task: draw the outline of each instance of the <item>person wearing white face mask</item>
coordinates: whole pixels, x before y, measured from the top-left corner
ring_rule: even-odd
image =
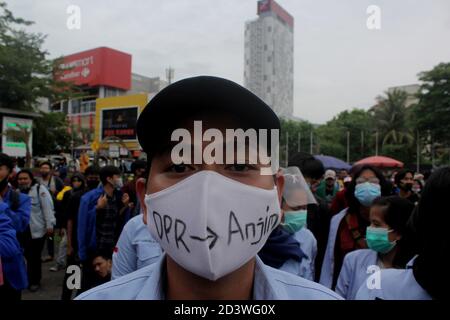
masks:
[[[347,254],[344,259],[343,265],[336,286],[336,292],[348,300],[354,300],[358,291],[361,286],[366,284],[368,277],[372,274],[373,270],[393,268],[401,269],[405,269],[408,262],[413,258],[416,253],[410,242],[411,235],[407,231],[407,224],[414,208],[413,204],[407,200],[396,196],[389,196],[375,199],[370,210],[370,225],[367,229],[366,234],[367,249],[356,250]]]
[[[289,272],[309,280],[314,280],[314,269],[315,259],[317,252],[317,242],[312,232],[307,229],[307,205],[317,203],[300,171],[297,167],[289,167],[282,170],[285,181],[281,205],[283,212],[282,222],[279,227],[288,235],[283,237],[283,233],[279,230],[273,232],[263,248],[258,254],[265,263],[283,271]],[[293,252],[287,248],[295,248],[297,245],[302,255],[282,254]]]
[[[138,120],[137,131],[140,144],[147,154],[150,171],[147,183],[138,182],[136,187],[142,208],[146,213],[149,230],[165,251],[158,262],[84,293],[78,299],[302,299],[341,299],[335,293],[313,282],[264,265],[257,255],[271,232],[280,222],[280,201],[284,180],[281,174],[261,175],[262,163],[209,163],[202,161],[192,164],[177,164],[172,161],[171,152],[172,146],[171,137],[173,130],[182,127],[192,134],[194,121],[202,121],[204,130],[215,128],[221,132],[236,128],[273,129],[280,129],[279,119],[265,103],[249,91],[231,81],[219,78],[202,76],[179,81],[165,88],[153,98],[142,112]],[[204,151],[207,144],[203,144],[199,147]]]
[[[353,174],[352,181],[347,189],[345,194],[349,207],[337,214],[331,219],[327,245],[326,249],[319,282],[329,288],[335,288],[345,255],[357,249],[367,249],[366,239],[365,241],[366,230],[369,225],[369,213],[372,202],[379,196],[386,196],[390,194],[390,187],[386,182],[384,177],[378,169],[368,165],[364,165],[356,169]]]

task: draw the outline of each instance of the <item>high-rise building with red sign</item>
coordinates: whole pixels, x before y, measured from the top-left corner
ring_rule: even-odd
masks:
[[[277,115],[290,118],[293,114],[293,97],[294,37],[293,33],[294,25],[294,18],[276,2],[272,0],[262,0],[257,2],[257,19],[246,23],[245,30],[244,85],[268,104],[275,111]]]

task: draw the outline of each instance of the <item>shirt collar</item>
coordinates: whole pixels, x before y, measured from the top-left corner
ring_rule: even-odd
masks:
[[[164,285],[166,274],[166,254],[164,253],[158,261],[154,264],[150,274],[145,281],[145,283],[136,297],[137,300],[164,300],[166,296]],[[273,300],[277,299],[276,291],[274,288],[269,276],[268,269],[264,264],[260,258],[256,256],[255,272],[254,276],[253,293],[253,300]]]

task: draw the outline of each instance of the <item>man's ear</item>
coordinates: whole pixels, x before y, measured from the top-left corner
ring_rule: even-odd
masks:
[[[280,204],[282,203],[282,197],[284,189],[284,182],[285,182],[282,170],[280,169],[279,169],[275,176],[275,181],[277,188],[278,196]]]
[[[147,212],[145,203],[146,185],[146,179],[142,178],[138,178],[136,182],[136,192],[138,199],[140,203],[140,207],[142,208],[143,216],[143,220],[144,224],[147,224],[147,216],[146,212]]]

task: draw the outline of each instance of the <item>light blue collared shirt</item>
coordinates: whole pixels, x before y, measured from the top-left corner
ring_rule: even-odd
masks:
[[[83,293],[75,299],[79,300],[161,300],[165,299],[165,294],[163,285],[166,271],[165,254],[163,254],[157,262],[136,271],[132,273],[111,281]],[[256,262],[253,291],[255,300],[338,300],[343,299],[332,291],[316,283],[288,273],[266,266],[256,255]]]
[[[384,269],[380,271],[379,278],[380,276],[379,288],[369,288],[366,283],[363,283],[357,292],[355,300],[373,300],[377,299],[386,300],[430,300],[433,298],[419,285],[414,276],[412,267],[416,256],[407,265],[407,269]]]
[[[144,224],[142,214],[139,214],[128,221],[124,227],[120,236],[112,257],[112,280],[128,274],[156,262],[162,254],[162,250],[160,245],[157,241],[153,239],[147,226]]]
[[[368,271],[368,267],[374,265],[376,266],[378,261],[378,254],[376,251],[369,249],[361,249],[350,252],[345,256],[335,290],[341,296],[348,300],[352,300],[355,299],[356,294],[359,289],[367,280],[370,274]]]
[[[315,272],[315,260],[317,253],[317,242],[314,236],[310,230],[305,226],[293,235],[294,239],[299,242],[301,250],[307,256],[302,259],[300,263],[294,259],[290,259],[283,264],[280,269],[281,270],[291,273],[312,281],[314,280]]]

